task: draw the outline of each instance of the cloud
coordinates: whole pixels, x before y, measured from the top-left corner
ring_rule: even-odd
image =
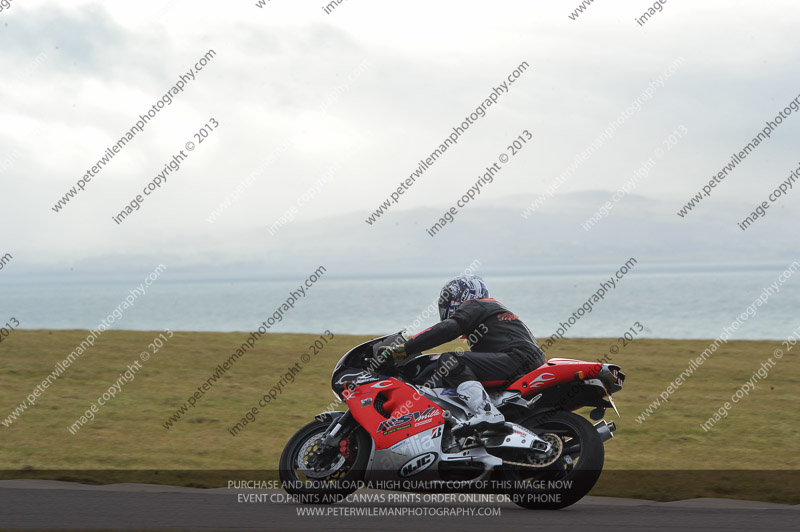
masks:
[[[99,6],[89,6],[80,10],[69,10],[53,4],[44,9],[19,13],[6,23],[0,36],[0,47],[3,51],[4,60],[8,61],[10,53],[18,61],[33,60],[41,51],[54,58],[49,68],[76,76],[102,76],[106,66],[114,57],[130,52],[130,43],[126,39],[127,31],[113,21],[104,8]]]
[[[631,19],[639,8],[629,3],[597,4],[579,22],[567,19],[567,5],[514,2],[490,9],[485,2],[408,2],[395,6],[349,2],[328,16],[317,5],[275,0],[263,10],[248,4],[177,2],[165,8],[161,2],[111,3],[84,0],[68,5],[32,0],[18,3],[0,18],[0,166],[4,200],[2,222],[16,229],[2,244],[24,252],[31,263],[63,265],[109,256],[109,263],[124,265],[126,256],[158,257],[178,251],[188,264],[213,264],[228,261],[273,261],[273,257],[330,253],[359,268],[382,263],[368,251],[391,242],[437,254],[421,229],[430,213],[452,203],[525,128],[535,136],[481,196],[481,203],[509,205],[521,197],[537,197],[675,57],[686,57],[686,64],[559,188],[558,195],[618,188],[667,135],[683,123],[690,135],[665,157],[636,193],[676,210],[800,89],[800,79],[785,55],[799,43],[788,17],[775,18],[794,4],[776,2],[769,7],[709,2],[700,9],[672,3],[643,30]],[[407,192],[395,208],[400,216],[374,232],[362,221],[439,143],[441,139],[523,60],[532,66],[506,96]],[[795,166],[796,152],[790,143],[800,129],[800,117],[793,116],[716,191],[721,205],[743,204],[767,191],[763,179],[775,180]],[[212,63],[119,154],[75,202],[58,215],[49,209],[158,98],[210,48],[218,52]],[[221,128],[202,143],[181,170],[124,225],[115,225],[110,216],[118,212],[212,116]],[[277,237],[292,236],[293,244],[271,238],[265,231],[347,151],[341,170]],[[543,251],[526,242],[527,255],[502,255],[520,261],[543,256],[568,260],[575,248],[553,242]],[[255,170],[264,167],[243,195],[211,225],[205,218]],[[692,225],[671,224],[676,241],[693,239]],[[477,241],[494,240],[477,222],[463,222]],[[538,226],[522,226],[517,230],[536,243]],[[651,220],[645,206],[627,221]],[[342,90],[342,84],[366,62],[369,66]],[[717,216],[727,215],[712,204],[702,207]],[[518,225],[521,205],[508,210]],[[579,215],[583,222],[597,205]],[[488,216],[506,212],[474,210]],[[706,259],[720,251],[709,246]],[[700,245],[692,256],[704,256]]]

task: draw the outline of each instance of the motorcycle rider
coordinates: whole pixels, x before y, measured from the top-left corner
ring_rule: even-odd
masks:
[[[448,281],[442,289],[438,302],[440,322],[399,345],[380,346],[377,350],[384,363],[393,366],[395,360],[403,358],[409,354],[415,355],[465,335],[471,351],[460,354],[452,352],[442,353],[438,360],[438,370],[446,384],[454,388],[471,411],[472,416],[465,422],[455,427],[453,431],[457,433],[472,429],[480,431],[493,428],[505,423],[504,417],[490,401],[481,381],[511,381],[545,363],[545,356],[530,330],[520,319],[501,303],[489,297],[488,290],[481,276],[465,274]]]

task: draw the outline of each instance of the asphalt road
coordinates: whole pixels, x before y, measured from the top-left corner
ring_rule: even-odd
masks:
[[[251,491],[224,489],[200,489],[137,484],[95,486],[53,481],[31,480],[0,481],[0,530],[293,530],[300,531],[323,530],[399,530],[472,531],[533,529],[543,531],[572,530],[610,531],[629,530],[733,531],[740,530],[796,530],[800,507],[758,502],[718,499],[697,499],[665,503],[643,500],[589,497],[566,509],[557,511],[538,511],[524,510],[509,502],[435,502],[429,501],[409,502],[408,498],[416,495],[364,490],[356,494],[364,500],[330,506],[307,506],[277,501],[284,495],[279,490]],[[353,515],[358,512],[379,511],[407,512],[393,516]],[[336,515],[314,516],[297,514],[311,508]],[[460,512],[461,515],[424,515],[432,512]],[[501,515],[484,516],[482,512],[497,512]],[[365,502],[371,498],[382,502]]]

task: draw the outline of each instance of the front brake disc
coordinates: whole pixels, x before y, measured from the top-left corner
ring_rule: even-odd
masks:
[[[340,453],[337,459],[328,464],[324,467],[318,467],[312,468],[310,464],[312,458],[320,452],[322,439],[321,434],[317,434],[305,441],[300,448],[296,462],[298,469],[305,475],[310,478],[323,478],[327,477],[341,469],[345,462],[345,458]]]

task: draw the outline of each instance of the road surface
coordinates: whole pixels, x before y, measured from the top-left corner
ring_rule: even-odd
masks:
[[[140,484],[122,484],[99,486],[44,480],[0,480],[0,530],[237,530],[301,531],[324,530],[363,531],[386,530],[410,531],[419,530],[447,531],[530,530],[552,531],[563,530],[612,531],[671,530],[692,531],[797,530],[800,506],[722,499],[701,499],[667,502],[589,496],[567,509],[556,511],[532,511],[519,508],[512,503],[495,500],[489,501],[408,501],[413,495],[362,489],[355,496],[361,500],[329,506],[311,506],[280,502],[285,493],[278,490],[201,489]],[[332,515],[298,515],[307,511],[324,512]]]

